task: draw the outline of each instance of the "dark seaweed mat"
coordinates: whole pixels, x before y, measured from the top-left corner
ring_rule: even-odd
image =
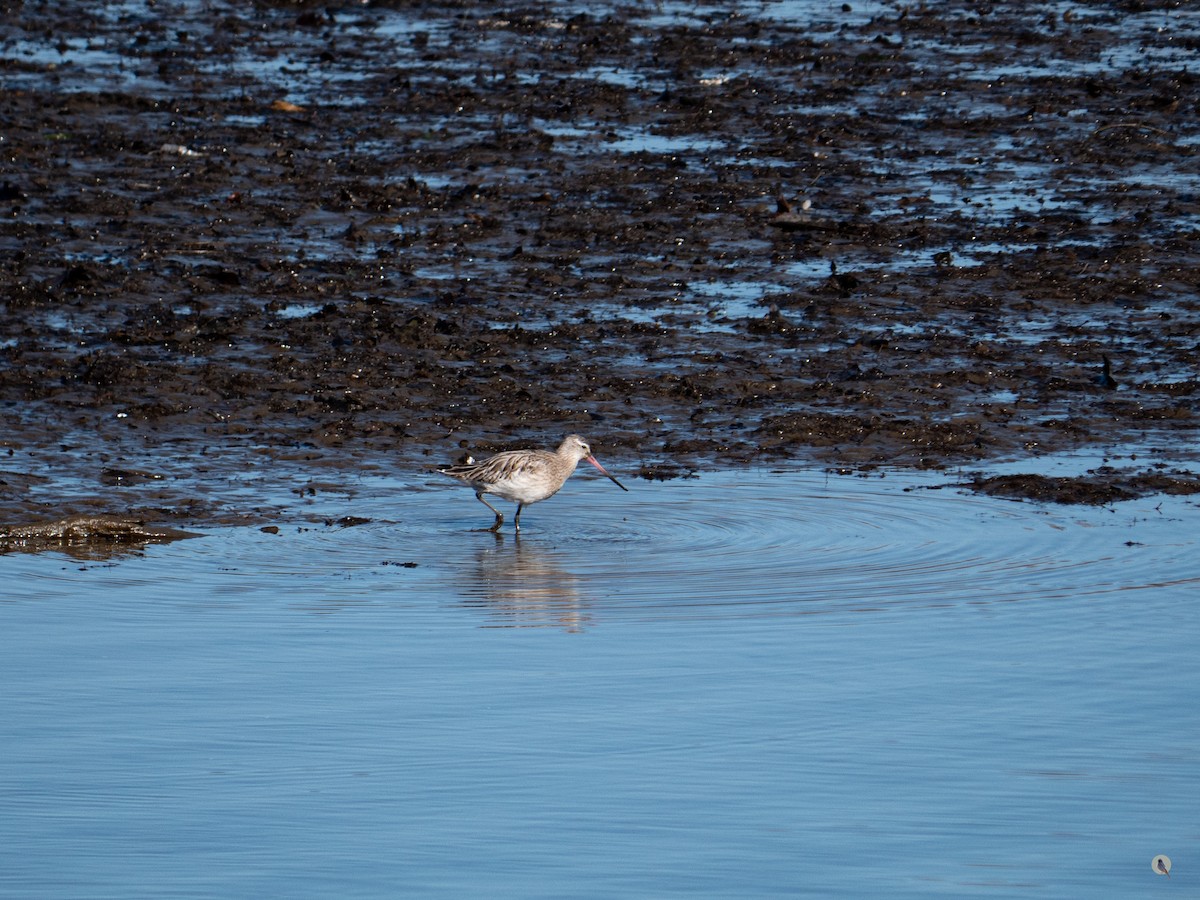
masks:
[[[1095,3],[1063,15],[1059,4],[887,5],[872,19],[848,6],[799,23],[729,5],[536,4],[484,12],[472,4],[109,3],[6,3],[0,23],[0,205],[0,406],[10,458],[0,493],[11,516],[140,506],[187,520],[256,514],[224,486],[247,470],[300,471],[331,479],[385,464],[413,471],[458,452],[552,443],[565,431],[584,431],[618,467],[664,478],[710,467],[793,460],[852,470],[881,465],[934,467],[1133,444],[1177,461],[1194,455],[1197,345],[1197,83],[1187,62],[1200,40],[1200,18],[1181,3]],[[796,219],[775,219],[776,195],[814,204]],[[759,294],[739,304],[712,286],[750,284]],[[105,479],[113,469],[144,470],[155,478]]]

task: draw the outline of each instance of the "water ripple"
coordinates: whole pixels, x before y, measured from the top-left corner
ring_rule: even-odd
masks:
[[[806,614],[860,607],[1006,602],[1086,596],[1154,586],[1168,564],[1178,571],[1179,529],[1166,515],[1139,516],[1134,508],[1083,510],[1007,502],[945,490],[920,490],[900,479],[826,481],[812,477],[724,474],[695,481],[643,486],[631,500],[594,483],[578,489],[574,514],[566,505],[537,507],[526,514],[527,529],[520,538],[468,535],[463,543],[476,549],[472,565],[449,564],[448,586],[473,598],[486,599],[507,619],[518,615],[520,598],[537,598],[531,605],[541,612],[557,591],[561,610],[607,618],[637,616],[726,616]],[[1181,579],[1198,580],[1193,566]]]
[[[938,482],[922,476],[832,479],[800,473],[716,473],[696,480],[638,484],[628,495],[612,490],[608,482],[578,476],[553,500],[527,510],[522,534],[486,532],[491,514],[452,484],[405,485],[380,478],[360,485],[351,502],[337,496],[301,511],[274,534],[251,528],[211,530],[204,538],[150,549],[136,559],[84,566],[40,559],[32,563],[38,592],[46,596],[78,588],[81,569],[91,571],[85,582],[124,593],[132,604],[145,596],[191,604],[283,599],[304,609],[343,609],[366,603],[400,603],[420,614],[443,615],[447,604],[484,613],[487,624],[580,627],[591,622],[643,618],[793,615],[912,606],[921,607],[1082,597],[1200,580],[1196,566],[1180,566],[1194,542],[1177,520],[1194,514],[1194,505],[1162,498],[1105,509],[1057,508],[981,497],[950,490],[925,490]],[[335,523],[351,513],[368,521],[352,528]]]

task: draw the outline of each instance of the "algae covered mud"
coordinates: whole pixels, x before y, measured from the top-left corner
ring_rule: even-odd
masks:
[[[1200,177],[1195,63],[1200,11],[1184,2],[1028,3],[544,3],[486,7],[471,3],[8,2],[0,26],[0,279],[0,400],[4,415],[1,497],[7,521],[112,513],[160,520],[227,521],[269,514],[246,479],[281,472],[314,490],[356,472],[448,462],[455,453],[552,444],[566,432],[584,432],[619,472],[666,478],[698,468],[790,459],[853,472],[875,466],[976,468],[974,484],[1009,494],[1101,502],[1150,490],[1195,491]],[[991,464],[1069,449],[1136,447],[1122,462],[1052,486],[1036,475],[996,482]]]

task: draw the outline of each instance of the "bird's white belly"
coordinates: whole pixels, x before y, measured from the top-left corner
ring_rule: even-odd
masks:
[[[514,472],[502,481],[487,485],[483,488],[486,493],[494,494],[506,500],[523,504],[528,504],[544,500],[557,492],[562,484],[556,484],[543,473],[535,471]]]

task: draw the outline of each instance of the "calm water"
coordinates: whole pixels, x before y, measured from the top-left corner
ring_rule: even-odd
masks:
[[[1197,862],[1200,747],[1197,503],[1161,497],[1100,510],[1038,507],[925,488],[946,478],[832,478],[802,473],[717,474],[667,483],[630,482],[630,494],[581,472],[556,499],[528,510],[522,539],[472,531],[491,515],[463,489],[374,478],[299,505],[278,535],[233,528],[112,561],[81,561],[58,554],[0,556],[0,895],[7,897],[864,897],[1139,897],[1187,889]],[[373,519],[356,528],[324,527],[312,517],[352,514]],[[1175,861],[1171,883],[1150,873],[1149,860],[1162,851]]]

